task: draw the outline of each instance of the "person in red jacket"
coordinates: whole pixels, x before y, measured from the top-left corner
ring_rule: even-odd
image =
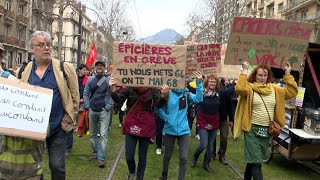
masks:
[[[79,95],[80,95],[79,114],[84,110],[83,95],[84,88],[88,80],[89,76],[86,75],[89,68],[84,64],[81,64],[78,69],[78,74],[77,79],[78,77]],[[73,131],[69,131],[67,135],[67,141],[66,145],[65,154],[66,156],[70,154],[72,150],[73,144]],[[75,118],[77,120],[76,124],[78,121],[79,116]]]

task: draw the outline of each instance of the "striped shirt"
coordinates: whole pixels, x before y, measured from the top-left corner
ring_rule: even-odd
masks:
[[[271,94],[267,95],[262,95],[262,93],[260,98],[259,94],[255,92],[253,94],[253,103],[252,120],[252,124],[254,124],[264,126],[269,126],[269,118],[268,114],[269,111],[270,117],[270,119],[273,120],[274,116],[274,109],[276,102],[275,97],[275,93],[274,89],[273,89]],[[261,97],[262,97],[266,105],[266,106],[265,108],[265,106],[261,98]],[[268,111],[268,112],[267,112],[266,108],[267,106]]]

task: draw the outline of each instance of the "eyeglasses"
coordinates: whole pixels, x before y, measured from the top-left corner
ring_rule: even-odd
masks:
[[[209,81],[207,82],[216,84],[218,82],[214,81]]]
[[[45,47],[51,48],[53,46],[50,44],[41,44],[37,45],[32,45],[35,46],[40,47],[40,49],[43,49],[41,50],[45,49]]]

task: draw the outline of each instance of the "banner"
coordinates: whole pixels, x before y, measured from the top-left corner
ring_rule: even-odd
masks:
[[[185,88],[185,79],[186,57],[186,46],[172,45],[162,45],[144,44],[115,42],[113,44],[113,73],[112,77],[118,81],[118,85],[124,86],[145,87],[162,87],[163,84],[166,84],[173,88],[178,89]]]
[[[90,53],[89,53],[86,61],[86,65],[89,67],[91,67],[94,62],[95,62],[96,58],[96,47],[94,42],[91,48]]]
[[[187,46],[187,53],[186,72],[186,76],[193,76],[196,71],[201,71],[203,75],[207,76],[213,74],[220,73],[221,71],[221,45],[219,44],[191,44]]]
[[[225,60],[225,64],[232,65],[238,65],[247,60],[251,65],[258,65],[263,64],[271,67],[280,68],[284,68],[288,61],[291,65],[293,70],[299,71],[301,62],[303,61],[306,50],[308,46],[310,36],[314,28],[314,24],[309,23],[289,21],[274,19],[253,18],[247,17],[235,17],[233,23],[228,42],[228,46]]]
[[[47,89],[30,85],[26,83],[21,82],[17,80],[11,80],[4,78],[0,78],[0,121],[1,119],[0,128],[0,134],[5,135],[40,140],[44,140],[47,135],[49,120],[51,109],[53,92],[51,89]]]

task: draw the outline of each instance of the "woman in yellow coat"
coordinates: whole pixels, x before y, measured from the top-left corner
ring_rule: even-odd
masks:
[[[244,133],[244,157],[246,164],[247,162],[244,178],[245,180],[253,178],[255,180],[259,180],[263,179],[262,175],[261,166],[263,156],[268,148],[270,137],[268,134],[269,119],[274,120],[283,128],[285,124],[285,100],[295,97],[298,91],[298,88],[293,76],[290,74],[291,70],[291,66],[288,62],[284,68],[285,72],[283,79],[286,84],[285,88],[272,84],[272,72],[269,67],[262,65],[257,66],[247,78],[247,72],[249,65],[248,61],[242,63],[243,70],[239,76],[237,84],[235,88],[236,93],[239,95],[239,102],[236,109],[234,124],[234,138],[239,137],[243,131]]]

